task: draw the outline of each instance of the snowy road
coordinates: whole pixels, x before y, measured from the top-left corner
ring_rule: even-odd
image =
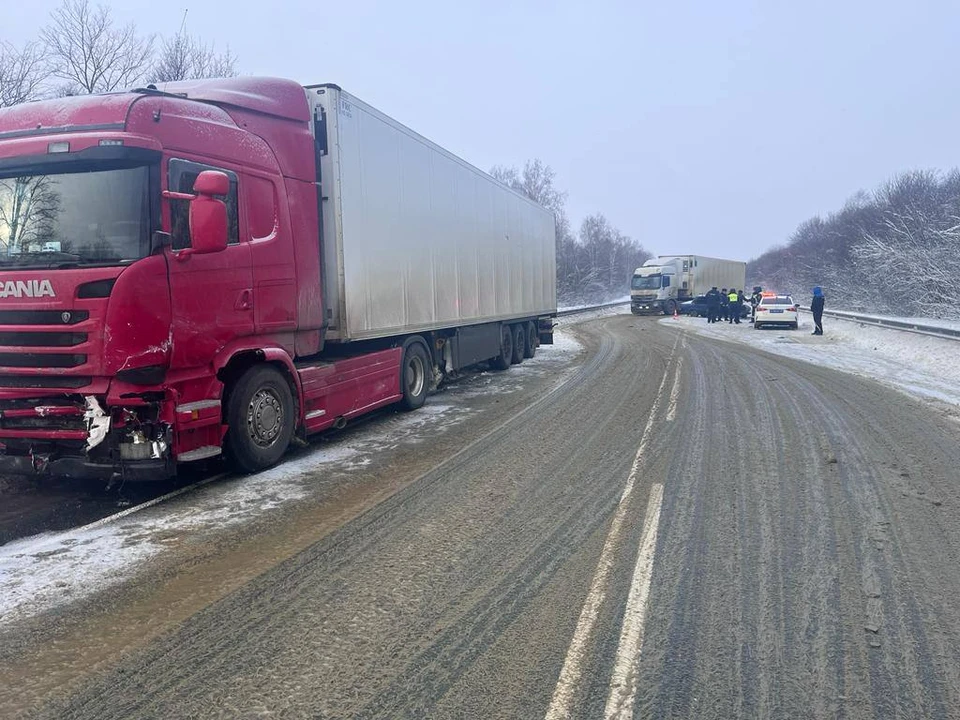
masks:
[[[315,463],[309,455],[264,477],[204,490],[208,508],[195,511],[194,524],[175,524],[168,507],[119,529],[114,552],[146,544],[151,552],[132,556],[139,573],[70,605],[12,605],[0,630],[0,716],[75,718],[181,717],[536,718],[956,717],[960,706],[960,498],[960,429],[948,408],[850,374],[694,333],[690,328],[617,313],[574,328],[585,351],[567,347],[500,376],[482,376],[430,402],[444,409],[407,428],[404,416],[362,429],[393,438],[367,453],[358,434],[349,465]],[[253,490],[269,494],[261,521]]]

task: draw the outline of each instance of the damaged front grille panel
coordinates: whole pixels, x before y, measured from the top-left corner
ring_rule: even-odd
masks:
[[[158,405],[153,403],[129,408],[105,409],[95,396],[74,396],[57,399],[42,398],[1,401],[0,406],[0,442],[3,454],[35,457],[40,467],[57,458],[70,457],[101,462],[117,462],[168,458],[170,443],[170,428],[159,420]]]

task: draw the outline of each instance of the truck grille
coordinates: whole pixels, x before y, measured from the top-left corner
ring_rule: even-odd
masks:
[[[72,347],[86,342],[88,338],[88,333],[56,332],[0,332],[0,346],[7,347]]]
[[[68,311],[52,310],[0,310],[0,325],[73,325],[89,319],[89,310],[72,310]]]
[[[98,333],[91,328],[91,310],[59,309],[0,309],[0,389],[18,390],[22,393],[24,389],[74,390],[90,386],[99,369],[90,363],[97,358],[102,341]]]
[[[84,364],[88,356],[81,354],[26,353],[0,352],[0,367],[33,368],[73,368]]]

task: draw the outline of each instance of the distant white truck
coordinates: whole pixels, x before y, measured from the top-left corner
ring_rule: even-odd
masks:
[[[679,307],[680,303],[704,294],[714,286],[724,288],[744,289],[746,274],[746,263],[742,262],[694,255],[673,255],[652,258],[636,269],[631,282],[631,311],[635,314],[662,314],[672,315]]]

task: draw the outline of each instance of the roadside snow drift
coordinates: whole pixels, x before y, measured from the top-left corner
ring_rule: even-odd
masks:
[[[797,331],[775,328],[754,329],[748,321],[739,325],[722,322],[708,324],[705,319],[686,317],[676,320],[668,318],[660,321],[663,325],[695,332],[702,335],[749,345],[766,351],[874,379],[917,398],[942,401],[954,405],[960,404],[960,341],[871,326],[854,321],[824,317],[824,336],[812,336],[813,323],[809,315],[801,314],[800,327]]]

